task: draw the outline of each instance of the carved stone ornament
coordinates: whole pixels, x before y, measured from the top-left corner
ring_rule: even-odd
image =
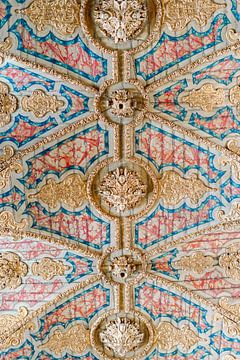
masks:
[[[94,10],[94,19],[96,23],[99,27],[102,32],[107,36],[111,37],[114,41],[116,43],[122,42],[132,38],[139,33],[142,29],[147,17],[147,8],[144,0],[96,0]]]
[[[2,189],[7,185],[10,180],[12,170],[13,171],[17,173],[21,173],[23,170],[22,164],[18,161],[11,159],[15,156],[15,151],[13,147],[8,145],[3,148],[2,153],[3,153],[0,157],[0,189]],[[7,162],[10,161],[10,163]]]
[[[9,89],[8,85],[7,85],[2,82],[0,82],[0,126],[4,126],[10,123],[11,119],[11,115],[16,111],[17,107],[17,99],[14,95],[10,94],[9,93]]]
[[[110,107],[112,113],[117,116],[121,117],[132,117],[137,106],[137,102],[132,96],[130,91],[124,90],[115,90],[111,95],[111,99],[107,102]]]
[[[99,193],[109,206],[113,207],[119,212],[132,209],[145,197],[147,188],[140,178],[137,173],[126,168],[118,168],[115,170],[110,172],[104,177],[99,189]]]
[[[200,251],[189,256],[185,256],[181,257],[181,259],[175,262],[174,265],[175,266],[180,269],[186,271],[192,271],[198,274],[202,274],[204,272],[208,269],[213,267],[216,261],[213,257],[204,255],[204,253]]]
[[[161,322],[157,330],[157,341],[158,345],[161,350],[170,351],[179,346],[184,352],[188,352],[192,347],[196,346],[200,339],[198,335],[194,331],[193,332],[187,324],[181,328],[177,328],[169,322]]]
[[[219,266],[223,268],[225,270],[226,276],[227,276],[235,280],[240,280],[240,245],[238,244],[234,244],[228,248],[226,252],[219,257]]]
[[[65,35],[72,35],[75,31],[80,25],[80,2],[77,0],[33,0],[28,7],[22,10],[18,10],[16,12],[27,16],[36,27],[39,32],[45,30],[47,26],[53,26],[60,34]]]
[[[116,257],[113,261],[110,270],[112,274],[112,276],[117,277],[115,278],[125,279],[132,275],[136,270],[136,266],[132,257],[131,256],[123,255],[125,256]]]
[[[4,289],[7,288],[11,289],[15,289],[21,285],[22,283],[22,277],[26,276],[28,272],[28,268],[26,263],[22,262],[20,257],[16,254],[11,252],[7,252],[3,253],[0,253],[0,289]]]
[[[44,280],[48,281],[52,279],[53,277],[58,276],[63,276],[67,270],[68,271],[70,268],[70,266],[64,265],[63,261],[53,259],[48,257],[41,259],[39,262],[33,263],[31,268],[33,276],[41,276]]]
[[[139,347],[143,341],[144,337],[144,333],[141,332],[139,327],[137,323],[132,320],[125,318],[118,317],[114,320],[112,320],[107,323],[105,328],[101,330],[100,335],[100,339],[104,345],[106,347],[110,350],[113,351],[116,356],[123,358],[130,352],[133,351]]]
[[[166,204],[170,206],[175,206],[181,201],[185,199],[189,199],[193,204],[198,204],[201,198],[208,192],[214,190],[207,186],[206,186],[202,180],[198,178],[197,174],[192,174],[190,178],[183,178],[176,172],[172,170],[163,173],[159,182],[159,194],[162,201]]]
[[[28,224],[28,220],[23,218],[20,222],[16,222],[13,215],[10,211],[2,211],[0,214],[0,232],[1,236],[7,235],[11,236],[16,240],[23,234],[25,233],[26,228]]]
[[[56,113],[59,109],[60,108],[64,106],[64,102],[62,100],[58,100],[56,96],[54,95],[50,95],[46,94],[43,90],[35,90],[31,96],[24,96],[22,100],[22,107],[24,111],[29,112],[33,112],[36,117],[40,118],[44,117],[47,113],[52,112]]]
[[[181,99],[182,102],[186,103],[191,107],[196,108],[194,107],[200,108],[205,111],[211,111],[218,106],[223,106],[224,102],[225,102],[224,89],[215,89],[213,85],[210,82],[209,84],[205,84],[200,88],[201,89],[188,91],[186,95],[184,95]]]
[[[40,200],[50,208],[55,208],[58,204],[62,203],[74,209],[80,207],[85,199],[86,195],[85,194],[85,184],[82,178],[78,173],[69,175],[63,180],[58,183],[53,179],[48,179],[46,183],[37,194],[33,194],[29,195],[29,199],[36,199]]]
[[[200,26],[205,26],[215,11],[221,8],[224,8],[224,5],[220,4],[216,4],[213,0],[180,0],[182,1],[176,0],[167,0],[165,7],[165,21],[173,31],[178,31],[185,28],[190,21],[196,20]]]
[[[24,339],[24,335],[26,330],[34,330],[34,324],[30,323],[28,323],[23,326],[16,331],[14,331],[12,335],[3,340],[5,332],[11,331],[11,328],[15,325],[20,321],[22,321],[26,318],[28,314],[28,310],[24,307],[20,307],[18,311],[18,315],[12,315],[8,314],[0,315],[0,351],[3,351],[11,347],[18,347]]]
[[[75,324],[70,326],[66,329],[58,329],[54,331],[50,334],[49,339],[45,344],[39,346],[39,349],[44,349],[49,350],[57,356],[62,356],[66,352],[72,352],[75,354],[82,354],[87,348],[90,344],[89,330],[86,329],[84,325],[80,324]]]

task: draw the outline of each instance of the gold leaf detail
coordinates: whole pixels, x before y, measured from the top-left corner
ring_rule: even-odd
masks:
[[[7,85],[2,82],[0,82],[0,126],[4,126],[10,123],[11,119],[11,115],[16,111],[17,107],[17,99],[14,95],[10,94],[9,93],[9,89],[8,85]]]
[[[206,256],[200,251],[188,256],[184,256],[173,264],[177,266],[177,268],[181,269],[185,271],[193,271],[198,274],[200,274],[204,272],[209,268],[213,267],[215,262],[214,258],[210,256]]]
[[[172,206],[176,205],[185,198],[189,198],[193,204],[197,204],[204,195],[211,190],[214,190],[204,184],[204,183],[196,174],[192,174],[191,178],[183,178],[176,172],[172,170],[163,173],[162,177],[159,181],[159,194],[161,198],[167,205]]]
[[[2,189],[6,186],[10,179],[11,173],[11,171],[15,171],[17,173],[21,173],[23,170],[22,164],[19,162],[14,160],[9,163],[8,165],[8,161],[12,159],[15,153],[15,151],[13,147],[8,145],[3,148],[3,153],[0,157],[0,189]]]
[[[4,338],[4,334],[10,331],[14,325],[20,321],[24,320],[27,316],[28,312],[27,308],[23,307],[20,307],[18,311],[18,315],[12,315],[8,314],[4,315],[0,315],[0,351],[2,351],[7,349],[11,347],[15,347],[19,346],[24,339],[24,334],[26,330],[32,330],[34,329],[34,325],[32,323],[28,323],[20,328],[7,338]]]
[[[96,23],[104,34],[111,37],[115,43],[126,41],[139,33],[142,29],[147,17],[147,8],[143,0],[97,0],[95,3],[94,14],[94,18]]]
[[[229,299],[227,298],[222,298],[219,300],[219,304],[223,309],[228,311],[237,317],[239,320],[238,322],[235,322],[230,319],[226,317],[222,318],[224,319],[224,324],[226,328],[228,333],[232,336],[238,336],[240,335],[240,303],[234,304],[229,304]]]
[[[240,155],[240,147],[239,143],[237,139],[231,139],[227,141],[226,147],[233,152],[239,155]]]
[[[206,25],[208,21],[212,16],[215,11],[221,8],[225,8],[225,5],[217,4],[211,0],[180,0],[182,1],[176,0],[167,0],[165,8],[165,21],[169,26],[171,30],[178,31],[184,29],[187,25],[187,24],[193,20],[197,21],[201,27]]]
[[[225,222],[231,222],[240,219],[240,203],[234,203],[228,215],[225,214],[227,213],[223,210],[219,210],[217,214],[217,217],[220,221]]]
[[[71,174],[59,183],[58,183],[53,179],[48,179],[46,183],[37,194],[33,194],[29,195],[30,200],[32,198],[40,200],[51,208],[55,208],[58,203],[62,202],[66,205],[74,209],[81,206],[86,196],[85,193],[85,184],[82,178],[79,174]]]
[[[132,117],[134,114],[134,112],[137,107],[137,102],[133,97],[130,91],[124,90],[117,90],[111,94],[111,99],[107,102],[110,107],[112,113],[117,116],[122,117],[120,116],[127,117]]]
[[[64,102],[62,100],[58,100],[56,96],[54,95],[50,95],[46,94],[43,90],[35,90],[31,96],[24,96],[22,100],[22,106],[23,110],[29,112],[33,112],[34,114],[37,118],[41,118],[45,116],[48,112],[52,112],[56,113],[59,109],[60,108],[64,106]]]
[[[0,289],[4,289],[7,288],[11,289],[15,289],[21,285],[22,283],[22,277],[27,275],[28,271],[28,268],[26,263],[22,262],[20,257],[16,254],[11,252],[7,252],[3,253],[0,253]]]
[[[234,87],[230,89],[229,96],[230,101],[233,105],[238,106],[239,106],[240,102],[240,85],[235,85]]]
[[[123,211],[127,209],[130,210],[141,201],[146,194],[147,189],[145,184],[141,180],[138,175],[135,171],[131,171],[126,168],[117,168],[117,169],[108,173],[103,179],[100,185],[99,194],[104,198],[108,205],[114,208],[119,212]]]
[[[234,244],[228,248],[226,252],[219,257],[219,266],[223,268],[224,269],[227,276],[235,280],[240,280],[240,248],[239,244]]]
[[[4,55],[8,53],[11,48],[13,44],[12,38],[8,37],[7,38],[0,42],[0,64],[2,64],[4,60]]]
[[[68,271],[70,268],[70,266],[64,265],[63,261],[59,260],[55,260],[47,257],[40,260],[40,261],[33,264],[32,263],[31,271],[32,269],[32,274],[36,276],[40,276],[45,280],[47,281],[52,279],[53,277],[58,276],[63,276],[67,270]]]
[[[199,342],[200,338],[195,332],[191,330],[189,326],[187,325],[180,329],[177,328],[169,322],[161,322],[157,330],[157,341],[159,346],[161,350],[169,351],[175,348],[180,345],[183,351],[189,352],[190,348],[194,346]]]
[[[15,240],[19,238],[20,235],[24,234],[26,228],[28,224],[28,223],[27,219],[22,219],[18,224],[15,220],[13,214],[9,211],[4,211],[0,213],[0,232],[1,236],[6,235],[12,236]]]
[[[111,275],[117,278],[124,279],[125,279],[131,276],[136,270],[136,265],[134,264],[134,260],[131,256],[123,255],[124,256],[115,257],[117,258],[113,259],[112,264],[110,267]]]
[[[84,352],[90,344],[90,338],[89,331],[81,324],[76,324],[64,330],[57,329],[51,334],[49,340],[44,344],[38,347],[41,349],[48,349],[58,356],[62,356],[64,352],[72,351],[75,354],[80,354]]]
[[[39,32],[45,30],[48,25],[55,27],[56,30],[63,35],[72,35],[76,29],[76,28],[80,26],[80,5],[79,1],[75,0],[34,0],[28,7],[22,10],[16,10],[16,12],[28,16],[28,17],[36,27]]]
[[[212,111],[215,107],[220,106],[224,104],[224,89],[215,89],[212,84],[204,84],[201,88],[197,90],[193,90],[186,92],[187,94],[182,97],[181,101],[185,103],[189,104],[190,107],[198,107],[205,111]]]

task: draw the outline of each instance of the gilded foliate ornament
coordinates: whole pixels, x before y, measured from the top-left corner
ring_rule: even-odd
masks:
[[[28,223],[27,219],[23,219],[19,222],[16,222],[12,213],[11,212],[6,210],[7,211],[2,211],[0,214],[0,233],[3,237],[3,235],[7,235],[12,236],[15,240],[24,235]]]
[[[145,197],[147,188],[140,178],[137,173],[126,168],[118,168],[115,170],[110,172],[104,177],[99,189],[99,193],[109,206],[113,207],[119,212],[132,209]]]
[[[225,270],[226,276],[227,276],[235,280],[240,280],[240,245],[238,244],[234,244],[228,248],[226,252],[219,257],[219,266]]]
[[[138,324],[133,320],[128,319],[126,318],[118,317],[114,320],[110,320],[106,325],[100,332],[100,339],[104,346],[111,351],[113,351],[116,356],[123,358],[130,352],[135,350],[140,347],[144,339],[144,335],[141,331]]]
[[[6,252],[4,253],[0,253],[0,289],[4,289],[7,288],[11,289],[15,289],[21,285],[22,283],[22,277],[26,276],[28,272],[28,268],[26,264],[27,263],[22,262],[20,257],[16,254],[11,252]]]
[[[53,26],[60,34],[65,35],[72,35],[76,29],[80,26],[80,2],[77,0],[33,0],[28,7],[22,10],[18,10],[16,12],[27,16],[36,27],[38,31],[42,31],[46,29],[47,26]]]
[[[181,257],[178,261],[174,262],[174,266],[185,271],[192,271],[198,274],[200,274],[204,272],[208,269],[214,266],[215,262],[216,262],[214,258],[211,256],[204,255],[204,253],[200,251],[189,256],[185,256]]]
[[[144,0],[95,0],[94,15],[94,19],[96,23],[99,27],[102,32],[107,36],[111,37],[115,43],[126,41],[132,38],[138,34],[142,29],[147,17],[147,8]]]
[[[33,194],[29,195],[29,199],[36,199],[40,200],[50,208],[55,208],[58,204],[62,204],[74,209],[81,206],[86,197],[85,192],[85,184],[80,175],[78,174],[70,174],[65,179],[57,183],[55,179],[48,179],[46,183],[37,194]]]
[[[132,117],[134,114],[134,112],[137,107],[137,102],[132,96],[130,91],[124,90],[115,90],[111,95],[111,99],[107,102],[110,107],[111,112],[115,115],[121,117]]]
[[[44,117],[47,113],[52,112],[56,113],[60,108],[64,106],[64,102],[62,100],[58,100],[56,96],[54,95],[50,95],[46,94],[43,90],[35,90],[31,96],[24,96],[22,100],[22,107],[24,111],[29,112],[33,112],[36,117],[40,118]]]
[[[226,316],[223,317],[224,322],[224,326],[229,335],[234,336],[240,336],[240,303],[238,303],[230,304],[228,298],[221,298],[219,301],[219,306],[223,309],[229,312],[235,316],[237,321],[233,321]]]
[[[17,107],[17,98],[13,95],[9,93],[9,89],[8,85],[7,85],[2,82],[0,82],[0,126],[4,126],[10,123],[11,119],[11,115],[16,111]]]
[[[84,325],[80,324],[75,324],[70,326],[66,329],[58,329],[54,331],[50,336],[48,341],[44,344],[39,346],[40,349],[44,349],[49,350],[57,356],[61,356],[65,353],[69,351],[79,355],[83,353],[87,348],[90,344],[89,330],[86,329]]]
[[[117,258],[113,259],[112,265],[110,266],[110,270],[112,274],[112,276],[117,278],[124,279],[125,279],[131,276],[136,270],[136,266],[132,257],[131,256],[123,255],[124,256],[115,257]]]
[[[8,145],[7,145],[3,148],[2,153],[2,155],[0,155],[0,189],[3,189],[9,183],[12,171],[19,173],[23,171],[23,169],[22,165],[19,161],[15,160],[14,159],[15,151],[13,147]]]
[[[31,271],[32,269],[32,274],[36,276],[41,276],[44,280],[48,281],[52,279],[53,277],[58,276],[63,276],[67,270],[68,271],[70,267],[66,265],[61,261],[52,259],[52,258],[47,257],[42,259],[38,262],[32,264]]]

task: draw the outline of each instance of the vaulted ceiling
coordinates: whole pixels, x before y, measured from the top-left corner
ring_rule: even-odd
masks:
[[[1,0],[0,5],[0,283],[0,360],[29,360],[72,359],[91,360],[111,359],[152,360],[164,359],[173,360],[240,360],[240,79],[240,4],[235,0]]]

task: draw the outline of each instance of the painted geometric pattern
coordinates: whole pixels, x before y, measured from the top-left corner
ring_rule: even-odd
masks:
[[[240,358],[240,139],[240,44],[240,6],[236,0],[217,1],[213,0],[80,1],[76,0],[2,0],[0,7],[0,360],[78,360],[160,360],[236,360]]]

